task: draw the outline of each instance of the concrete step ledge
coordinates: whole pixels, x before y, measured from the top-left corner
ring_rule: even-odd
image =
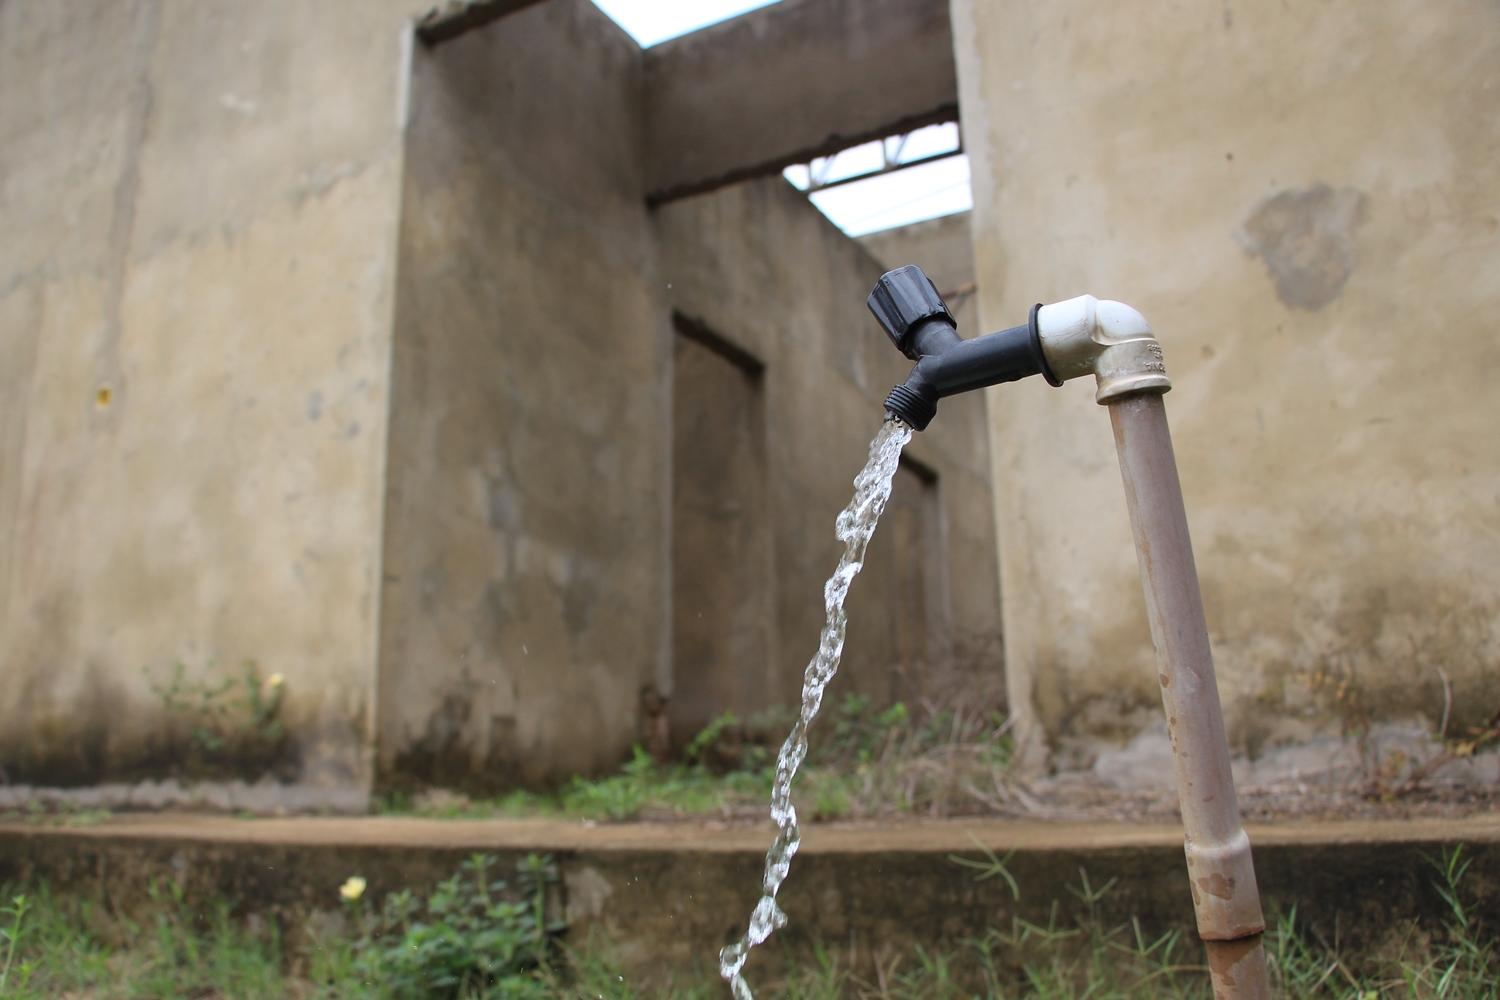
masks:
[[[593,928],[605,930],[628,969],[713,970],[717,949],[740,932],[758,893],[762,860],[772,828],[710,824],[604,824],[534,820],[439,820],[369,817],[246,819],[192,815],[121,816],[93,826],[72,828],[0,823],[0,881],[43,877],[62,890],[93,893],[126,911],[143,905],[149,879],[175,878],[193,900],[221,896],[236,900],[238,912],[273,916],[292,929],[339,912],[338,886],[351,875],[365,876],[376,899],[398,888],[428,889],[476,850],[496,854],[507,868],[529,851],[551,853],[559,863],[571,939],[582,943]],[[815,942],[853,950],[857,967],[912,945],[950,948],[992,926],[1009,926],[1012,914],[1045,922],[1055,899],[1065,920],[1080,906],[1067,887],[1116,879],[1102,911],[1108,924],[1139,918],[1146,930],[1191,929],[1192,914],[1179,828],[1173,825],[1030,823],[984,820],[810,826],[780,899],[792,922],[772,939],[785,954],[807,954]],[[1500,926],[1500,814],[1463,819],[1251,825],[1261,895],[1269,912],[1297,907],[1300,916],[1354,953],[1374,945],[1412,918],[1435,928],[1447,913],[1428,860],[1461,843],[1475,862],[1465,883],[1488,927]],[[978,845],[1004,857],[1021,890],[1017,903],[1001,878],[979,882],[949,855],[982,858]]]

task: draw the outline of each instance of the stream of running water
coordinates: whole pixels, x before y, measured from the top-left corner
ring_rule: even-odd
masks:
[[[862,567],[866,547],[889,498],[902,449],[910,441],[914,429],[889,415],[871,444],[868,462],[854,481],[855,497],[836,519],[836,537],[846,545],[836,569],[824,586],[826,621],[816,653],[806,668],[799,716],[778,755],[769,812],[779,832],[767,854],[763,878],[763,894],[752,913],[748,929],[739,941],[724,947],[720,953],[720,975],[729,982],[736,1000],[753,1000],[753,994],[741,972],[752,948],[765,940],[774,929],[785,926],[788,919],[775,900],[802,840],[796,812],[791,802],[791,783],[808,750],[808,730],[821,705],[824,689],[836,673],[844,646],[846,617],[843,606],[851,583]]]

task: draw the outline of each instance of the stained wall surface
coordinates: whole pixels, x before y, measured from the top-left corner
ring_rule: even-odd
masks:
[[[862,305],[882,267],[778,177],[649,210],[647,99],[670,98],[670,72],[645,80],[645,54],[586,0],[547,0],[425,47],[400,0],[325,10],[297,1],[54,5],[14,0],[0,5],[0,584],[0,778],[18,785],[83,786],[169,777],[217,780],[213,804],[362,809],[372,787],[430,784],[493,787],[613,770],[645,732],[643,705],[673,691],[673,382],[684,317],[714,330],[765,364],[746,405],[765,454],[764,515],[747,537],[762,583],[750,654],[767,662],[749,704],[792,701],[821,624],[821,586],[839,551],[831,529],[881,417],[880,400],[906,370]],[[879,701],[912,696],[931,664],[996,644],[998,603],[983,405],[977,398],[945,404],[943,423],[913,444],[891,513],[852,599],[848,683]],[[195,804],[198,790],[116,787],[110,805]],[[233,737],[229,753],[193,736],[207,691]],[[870,72],[867,48],[832,38],[825,69]],[[827,102],[809,129],[839,136],[880,125],[853,107],[847,129]],[[951,64],[938,58],[923,76],[922,113],[953,86]],[[804,1],[803,15],[859,18],[843,0]],[[910,6],[929,34],[944,20],[925,0]],[[724,170],[762,169],[748,144]]]
[[[290,739],[273,738],[276,773],[324,804],[359,806],[368,768],[362,751],[372,719],[386,406],[408,26],[392,3],[361,4],[358,11],[282,0],[247,4],[142,0],[132,3],[0,4],[0,497],[0,756],[10,783],[78,784],[169,775],[183,759],[193,713],[168,710],[159,692],[180,659],[188,682],[218,683],[254,660],[262,683],[279,672]]]
[[[883,414],[880,401],[908,366],[871,320],[863,302],[883,268],[778,176],[646,209],[643,53],[586,0],[551,0],[415,55],[407,153],[395,350],[380,679],[379,785],[491,788],[609,772],[653,731],[648,713],[664,696],[674,747],[719,715],[794,703],[822,624],[822,584],[839,556],[832,528]],[[888,526],[851,598],[845,686],[881,704],[914,696],[956,657],[998,649],[999,609],[982,400],[954,401],[945,427],[914,444]]]
[[[552,0],[418,54],[414,65],[397,316],[382,629],[379,751],[382,783],[493,787],[600,772],[615,767],[637,739],[642,687],[668,684],[670,394],[671,330],[657,275],[643,188],[638,46],[587,0]]]
[[[965,137],[974,173],[974,238],[982,323],[993,329],[1016,322],[1032,303],[1088,293],[1138,306],[1161,338],[1174,387],[1167,399],[1232,742],[1244,753],[1364,714],[1442,714],[1441,667],[1453,678],[1457,731],[1495,707],[1500,598],[1500,406],[1490,384],[1500,358],[1492,322],[1500,272],[1500,9],[1485,2],[1183,6],[1156,1],[1121,9],[1095,0],[997,4],[953,0]],[[1108,420],[1081,381],[1055,390],[1037,381],[990,391],[1010,692],[1041,726],[1032,733],[1065,759],[1090,737],[1129,736],[1157,711],[1153,659]]]

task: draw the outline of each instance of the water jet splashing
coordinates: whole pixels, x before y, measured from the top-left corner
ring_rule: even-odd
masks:
[[[855,497],[836,519],[836,536],[846,545],[837,567],[824,588],[826,619],[818,649],[805,671],[800,713],[778,756],[769,812],[780,831],[767,854],[763,879],[763,895],[752,912],[748,930],[740,940],[720,951],[720,975],[729,982],[736,1000],[753,1000],[752,991],[741,973],[751,949],[765,940],[774,929],[785,926],[787,918],[775,899],[801,841],[800,830],[791,800],[792,781],[808,750],[808,730],[820,707],[824,690],[838,669],[845,639],[846,615],[843,606],[851,583],[862,567],[866,547],[889,498],[901,451],[913,436],[913,428],[889,415],[870,446],[869,460],[854,481]]]

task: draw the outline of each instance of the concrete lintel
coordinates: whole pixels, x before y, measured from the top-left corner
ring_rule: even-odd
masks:
[[[417,19],[416,34],[426,45],[435,45],[477,28],[536,3],[541,0],[445,0]]]
[[[658,204],[777,171],[792,164],[890,134],[958,118],[958,100],[947,0],[787,0],[646,50],[648,204]]]

